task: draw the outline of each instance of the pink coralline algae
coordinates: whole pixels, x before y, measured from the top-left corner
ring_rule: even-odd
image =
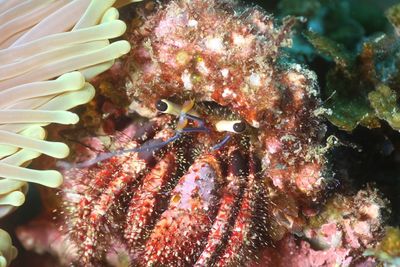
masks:
[[[64,172],[66,179],[62,195],[64,206],[65,233],[74,242],[78,256],[74,262],[84,266],[106,266],[111,251],[120,251],[127,255],[130,266],[241,266],[253,264],[262,251],[271,249],[273,243],[288,239],[287,247],[294,243],[293,233],[310,240],[326,232],[333,235],[320,240],[337,253],[337,259],[347,264],[349,251],[365,245],[364,241],[357,238],[359,231],[368,236],[370,224],[354,226],[353,221],[322,225],[316,228],[309,227],[310,218],[316,214],[330,180],[324,153],[327,149],[322,140],[325,130],[315,114],[319,102],[315,75],[303,66],[287,62],[281,48],[290,44],[290,31],[295,20],[288,18],[279,26],[273,18],[257,8],[243,8],[233,1],[202,0],[180,0],[159,4],[150,12],[146,7],[139,11],[143,19],[135,18],[126,36],[132,45],[132,52],[105,76],[111,84],[120,85],[121,80],[131,102],[129,111],[141,116],[141,122],[134,122],[125,129],[110,133],[110,128],[97,130],[101,135],[80,140],[86,147],[76,151],[73,165],[80,168],[67,168]],[[347,233],[352,248],[343,247],[335,235]],[[291,255],[299,247],[293,245],[291,249],[281,249]],[[309,245],[302,245],[301,251],[310,249]],[[124,70],[116,75],[116,69]]]
[[[321,213],[311,219],[303,231],[303,238],[296,238],[290,234],[286,236],[276,244],[276,248],[265,248],[259,255],[260,259],[255,263],[250,266],[294,266],[298,267],[321,266],[344,266],[371,267],[379,265],[376,259],[362,256],[363,252],[374,247],[382,234],[382,212],[385,208],[386,203],[379,197],[375,191],[368,189],[359,191],[356,195],[344,196],[339,194],[333,197],[327,204]]]

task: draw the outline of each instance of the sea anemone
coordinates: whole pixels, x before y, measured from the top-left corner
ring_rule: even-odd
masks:
[[[15,247],[13,246],[12,245],[11,239],[8,233],[3,230],[0,229],[0,267],[6,267],[8,262],[9,262],[14,259],[17,255],[17,251]]]
[[[18,206],[23,205],[28,187],[27,182],[32,182],[51,187],[58,187],[62,182],[62,175],[54,170],[34,170],[26,168],[30,161],[42,154],[57,158],[65,158],[69,152],[67,145],[57,142],[44,141],[46,134],[43,127],[51,123],[66,124],[75,124],[80,119],[77,115],[66,110],[88,102],[93,98],[95,91],[92,85],[86,82],[112,66],[115,59],[130,51],[130,44],[125,41],[117,41],[110,44],[109,39],[116,38],[122,35],[126,29],[126,24],[118,19],[118,10],[112,6],[116,0],[42,0],[20,1],[6,0],[0,2],[0,89],[0,218],[4,216]],[[1,250],[0,265],[4,266],[12,257],[1,257],[3,250]],[[122,5],[133,1],[119,1],[116,5]],[[2,233],[0,244],[3,244],[3,236],[9,236]]]

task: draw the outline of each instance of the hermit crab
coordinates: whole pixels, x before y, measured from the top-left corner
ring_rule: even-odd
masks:
[[[280,239],[285,233],[300,231],[305,217],[313,212],[327,183],[323,143],[324,128],[315,114],[319,103],[315,76],[303,66],[288,62],[280,48],[290,44],[290,30],[295,20],[287,19],[278,27],[272,17],[255,7],[240,7],[235,1],[193,0],[179,0],[158,3],[152,12],[144,9],[139,12],[145,19],[135,18],[126,36],[132,45],[131,53],[107,77],[123,68],[127,75],[122,85],[131,100],[130,110],[142,118],[142,122],[136,122],[110,136],[108,146],[101,142],[102,138],[91,139],[92,145],[97,144],[97,152],[91,151],[88,160],[81,155],[72,164],[64,164],[66,181],[63,192],[68,233],[78,248],[79,262],[86,266],[99,266],[105,262],[110,251],[124,250],[133,266],[243,266],[255,259],[258,250]],[[121,84],[121,74],[118,79],[114,84]]]

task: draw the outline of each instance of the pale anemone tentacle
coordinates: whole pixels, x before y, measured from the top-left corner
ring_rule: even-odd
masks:
[[[7,80],[0,81],[0,90],[15,85],[20,85],[32,81],[37,81],[50,79],[58,76],[64,73],[78,69],[88,67],[117,58],[129,52],[130,48],[129,42],[125,41],[119,41],[112,43],[106,47],[84,54],[82,54],[50,63],[43,66],[40,66],[31,71]]]
[[[75,124],[79,121],[79,117],[74,113],[66,111],[29,110],[0,110],[0,124],[13,124],[36,123],[51,123],[66,124],[64,125],[71,124]]]
[[[40,153],[38,152],[27,149],[22,149],[8,157],[4,159],[0,160],[0,163],[2,163],[19,166],[29,163],[31,160],[40,156]],[[2,179],[4,180],[0,180],[0,195],[7,194],[5,193],[10,192],[16,190],[24,185],[24,182],[16,180]]]
[[[0,49],[4,49],[9,47],[24,34],[28,31],[30,30],[28,29],[21,31],[17,33],[14,33],[11,37],[4,41],[5,42],[0,43]]]
[[[20,2],[20,0],[0,0],[0,14],[2,14],[6,11],[19,4]]]
[[[50,35],[67,31],[71,29],[81,17],[90,4],[91,0],[75,0],[67,2],[69,3],[67,4],[56,11],[52,13],[41,21],[14,43],[12,46],[16,46]]]
[[[52,98],[44,97],[40,97],[33,100],[37,101],[34,110],[58,111],[56,110],[67,110],[79,105],[84,104],[88,102],[94,97],[95,91],[94,87],[87,82],[82,89],[77,91],[66,92],[62,94],[55,96]],[[12,132],[19,132],[32,126],[34,125],[29,123],[20,123],[16,124],[10,124],[0,125],[0,130],[6,130]],[[20,107],[24,108],[34,101],[22,101]],[[50,123],[43,122],[34,124],[40,126],[45,126]],[[65,123],[69,124],[67,120]],[[27,105],[21,105],[25,103]]]
[[[0,24],[3,25],[10,21],[11,21],[15,18],[22,17],[23,15],[27,15],[33,10],[41,7],[45,4],[51,2],[51,0],[28,0],[26,1],[20,1],[2,12],[0,15]],[[20,29],[15,29],[16,32]]]
[[[73,124],[78,121],[78,117],[67,110],[90,101],[94,97],[95,89],[84,80],[94,77],[110,68],[118,57],[129,52],[131,46],[125,41],[110,43],[110,39],[118,38],[126,31],[126,24],[118,19],[118,11],[112,7],[116,0],[0,0],[0,93],[0,218],[24,203],[29,181],[49,187],[58,187],[62,182],[62,175],[54,170],[35,170],[27,168],[31,160],[43,154],[58,158],[66,157],[70,149],[64,144],[45,140],[46,134],[43,127],[50,123]],[[0,229],[0,267],[6,267],[16,255],[16,250],[12,246],[8,234]],[[135,1],[122,1],[126,3]]]
[[[21,102],[22,100],[35,98],[39,97],[50,96],[57,94],[63,93],[69,91],[73,91],[81,89],[85,85],[85,80],[83,76],[80,72],[71,72],[61,76],[55,80],[40,82],[36,82],[22,85],[10,88],[1,92],[0,93],[0,108],[5,108],[15,103]]]
[[[111,6],[104,14],[104,15],[101,20],[101,24],[113,21],[119,19],[119,13],[117,9],[112,7]]]
[[[4,65],[30,56],[70,46],[70,45],[84,43],[92,41],[110,39],[118,37],[126,31],[126,24],[118,19],[113,21],[108,21],[99,25],[83,29],[77,30],[72,32],[60,33],[45,37],[19,46],[6,48],[0,51],[0,60]]]
[[[15,180],[38,183],[46,186],[54,188],[60,186],[62,182],[62,175],[58,172],[53,170],[49,170],[41,171],[10,165],[11,164],[0,163],[0,175],[3,176],[9,177],[10,180]]]
[[[42,20],[48,13],[53,12],[62,6],[66,1],[55,1],[48,5],[42,5],[32,10],[27,14],[22,14],[16,17],[15,16],[3,23],[0,27],[0,31],[2,34],[0,37],[0,43],[1,43],[13,36],[17,32],[23,31],[33,26]],[[29,1],[25,2],[29,4]],[[47,2],[52,2],[50,1],[44,1]]]
[[[12,206],[16,206],[17,207],[22,205],[25,201],[25,196],[23,192],[19,191],[12,191],[12,192],[0,197],[0,205]]]
[[[114,64],[114,60],[111,60],[106,62],[85,68],[80,69],[81,73],[82,72],[86,79],[90,79],[89,80],[108,69]],[[119,17],[119,13],[117,9],[112,7],[108,9],[107,9],[101,19],[100,24],[103,24],[108,23],[113,21],[117,21]]]
[[[43,128],[37,125],[31,125],[33,126],[19,132],[20,135],[25,136],[36,139],[42,140],[46,137],[46,133]],[[0,161],[4,160],[4,157],[11,155],[17,152],[19,149],[18,147],[6,145],[1,145],[0,143]]]
[[[64,157],[68,152],[67,147],[62,144],[49,142],[23,135],[26,129],[33,129],[35,125],[43,126],[53,122],[66,124],[76,123],[77,117],[70,113],[62,111],[83,103],[90,101],[94,94],[94,89],[88,84],[84,85],[82,74],[73,73],[64,75],[53,81],[43,81],[57,76],[69,71],[81,68],[91,76],[94,76],[110,67],[116,58],[129,51],[129,43],[122,41],[110,45],[108,39],[118,37],[126,30],[126,26],[122,21],[118,21],[118,13],[114,8],[108,11],[114,0],[104,4],[101,11],[95,10],[96,16],[91,22],[89,17],[98,1],[76,0],[69,3],[65,1],[58,1],[61,8],[30,29],[23,31],[20,38],[6,49],[0,50],[0,57],[5,66],[0,69],[0,82],[7,81],[3,86],[1,94],[5,100],[0,102],[0,136],[0,157],[5,170],[2,176],[10,176],[14,172],[21,170],[21,162],[15,161],[10,164],[3,161],[23,152],[31,158],[37,157],[40,152],[56,157]],[[0,18],[16,17],[12,23],[27,22],[23,14],[36,11],[51,10],[52,6],[46,6],[46,4],[55,5],[54,1],[33,0],[15,4],[11,9],[1,9]],[[36,80],[29,76],[22,79],[20,78],[34,69],[40,71],[44,76],[39,77],[34,73]],[[80,26],[75,31],[64,33],[65,29],[71,27],[79,20]],[[14,191],[20,184],[14,180],[9,180],[13,182],[6,188]],[[16,194],[21,194],[16,191],[12,192],[7,198],[2,190],[2,198],[7,199]],[[48,19],[57,19],[52,21],[51,27],[43,27]],[[71,15],[67,21],[60,18],[61,13]],[[62,86],[68,80],[76,80],[78,84],[69,84]],[[48,74],[50,70],[58,66],[62,67],[54,73]],[[27,120],[23,116],[34,109],[37,111],[31,113]],[[18,35],[22,28],[14,27],[17,32],[11,36]],[[23,174],[18,177],[13,176],[23,181]],[[46,64],[48,68],[37,68]],[[102,25],[95,25],[100,21]],[[83,59],[78,57],[84,55]],[[15,115],[12,119],[11,114]]]
[[[90,27],[99,23],[104,15],[107,11],[115,2],[115,0],[92,0],[90,4],[83,15],[73,28],[73,30],[75,30],[83,28]]]
[[[96,41],[80,44],[72,45],[65,48],[46,52],[38,54],[25,58],[22,60],[8,64],[4,66],[0,66],[0,80],[6,80],[23,74],[54,61],[54,57],[59,60],[66,59],[89,53],[105,47],[109,44],[105,39],[100,41]]]
[[[56,158],[65,158],[69,153],[68,145],[67,147],[64,143],[57,142],[53,142],[45,141],[29,137],[14,133],[8,131],[0,130],[0,144],[11,146],[18,148],[27,148],[47,155]]]
[[[17,250],[12,244],[12,242],[11,238],[7,232],[1,229],[0,230],[0,267],[6,267],[12,260],[16,258],[17,254]]]
[[[0,218],[14,210],[16,206],[17,207],[23,204],[25,200],[25,195],[28,190],[28,183],[23,181],[14,180],[6,179],[0,179],[0,207]],[[1,163],[11,164],[19,166],[24,165],[24,166],[28,165],[31,160],[39,156],[41,154],[33,150],[23,149],[19,150],[15,154],[14,152],[18,150],[14,147],[14,151],[10,152],[8,157],[4,157],[8,155],[2,155]],[[21,132],[21,134],[28,136],[32,138],[40,139],[44,139],[46,135],[44,129],[38,126],[34,126]],[[0,147],[0,152],[5,150]]]
[[[3,206],[0,210],[0,217],[1,217],[14,209],[13,207],[22,205],[25,199],[25,194],[28,188],[28,184],[24,181],[5,179],[0,179],[0,199],[7,200],[7,202],[0,200]],[[8,164],[16,166],[27,165],[31,160],[40,156],[39,152],[27,149],[20,149],[18,152],[14,153],[7,157],[3,157],[0,161],[0,163]],[[46,135],[45,131],[42,127],[36,126],[32,126],[21,133],[32,138],[40,139],[44,139]]]

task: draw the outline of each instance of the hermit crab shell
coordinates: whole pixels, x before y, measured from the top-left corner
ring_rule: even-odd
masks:
[[[233,1],[196,0],[190,1],[181,0],[162,4],[141,23],[134,24],[128,31],[127,38],[131,41],[133,48],[126,61],[131,76],[126,86],[132,102],[131,108],[140,114],[148,116],[155,115],[154,103],[161,98],[174,99],[182,104],[185,100],[192,99],[197,103],[209,101],[228,108],[232,114],[236,114],[257,130],[253,138],[258,140],[256,154],[262,159],[263,169],[268,170],[268,175],[273,184],[282,191],[289,190],[315,197],[323,186],[324,159],[321,141],[326,131],[315,114],[319,104],[316,75],[301,65],[288,62],[280,48],[290,44],[289,35],[294,19],[285,19],[281,26],[277,26],[272,17],[257,8],[241,8]]]
[[[128,37],[133,46],[128,62],[130,65],[132,78],[127,87],[133,102],[132,107],[140,112],[140,107],[152,108],[154,102],[161,98],[193,98],[196,102],[213,101],[223,106],[228,106],[234,112],[238,113],[253,126],[257,128],[277,123],[273,117],[279,116],[288,117],[303,110],[305,105],[309,108],[315,106],[316,85],[315,76],[300,65],[283,64],[280,58],[280,47],[290,44],[289,33],[294,20],[289,18],[280,26],[276,26],[272,17],[255,8],[239,9],[233,1],[172,1],[145,19],[140,27],[131,27]]]

